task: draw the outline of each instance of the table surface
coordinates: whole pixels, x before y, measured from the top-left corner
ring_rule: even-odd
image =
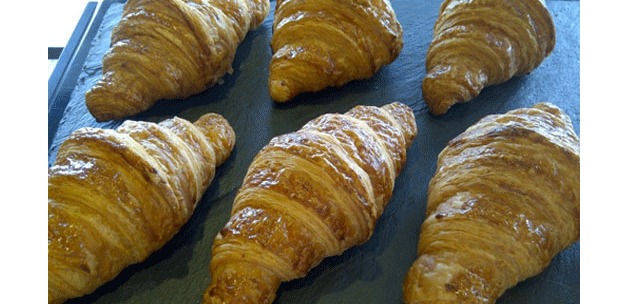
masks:
[[[216,112],[226,117],[237,133],[236,146],[230,158],[218,171],[214,181],[203,197],[191,219],[172,240],[142,263],[128,267],[116,278],[89,295],[68,303],[198,303],[210,279],[208,268],[212,240],[228,219],[233,199],[254,156],[272,137],[297,130],[306,122],[324,113],[341,113],[359,104],[380,106],[393,101],[400,101],[412,107],[415,113],[419,134],[408,151],[407,163],[396,182],[392,200],[379,220],[373,236],[367,243],[350,249],[340,256],[327,258],[304,278],[284,283],[280,289],[275,303],[400,303],[402,279],[415,258],[419,228],[424,218],[427,196],[427,185],[436,167],[437,155],[452,138],[486,115],[502,113],[520,107],[528,107],[540,101],[549,101],[561,107],[572,119],[576,133],[580,133],[580,7],[578,1],[546,1],[556,23],[557,39],[555,50],[539,67],[527,76],[515,78],[503,84],[487,88],[473,101],[455,106],[445,116],[435,117],[429,114],[421,96],[421,80],[425,74],[425,56],[441,1],[394,0],[392,4],[404,29],[404,48],[395,62],[383,68],[371,79],[352,82],[340,88],[331,88],[315,94],[303,94],[287,105],[274,104],[269,97],[267,83],[273,8],[262,26],[249,33],[239,48],[233,66],[235,72],[223,78],[224,83],[182,101],[161,101],[148,111],[130,118],[157,122],[175,115],[193,121],[206,112]],[[82,127],[116,128],[122,121],[97,123],[85,108],[83,94],[100,76],[101,58],[108,47],[109,33],[120,17],[122,5],[119,1],[104,0],[83,44],[61,80],[62,90],[56,96],[48,115],[60,115],[59,123],[50,126],[49,165],[53,163],[59,144],[73,131]],[[543,273],[527,280],[506,292],[497,303],[578,303],[580,298],[580,246],[578,242],[558,255]]]

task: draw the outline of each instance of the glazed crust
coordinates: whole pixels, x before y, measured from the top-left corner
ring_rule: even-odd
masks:
[[[274,54],[270,64],[269,89],[272,100],[279,102],[286,102],[302,92],[317,92],[329,87],[338,87],[353,80],[370,78],[383,66],[389,64],[397,58],[403,46],[402,29],[388,0],[361,0],[351,1],[329,0],[283,0],[277,2],[275,11],[271,46]]]
[[[426,66],[427,74],[422,83],[423,97],[433,115],[440,115],[446,113],[450,107],[457,103],[466,102],[476,97],[484,87],[504,82],[514,77],[527,74],[536,68],[552,51],[555,45],[555,27],[551,16],[542,0],[445,0],[442,5],[434,29],[433,39],[426,54]]]
[[[567,115],[552,104],[540,103],[531,108],[517,109],[502,115],[494,115],[484,118],[451,141],[439,156],[437,170],[429,185],[426,218],[421,228],[418,249],[419,256],[410,269],[404,281],[404,303],[493,303],[509,288],[524,280],[541,272],[547,267],[553,257],[579,239],[580,229],[580,173],[579,140]]]
[[[341,254],[344,250],[367,241],[372,234],[377,219],[390,199],[395,180],[406,160],[406,149],[416,136],[417,130],[412,109],[400,103],[393,103],[382,107],[358,106],[343,114],[326,114],[309,122],[299,131],[275,137],[256,156],[250,166],[233,204],[231,219],[219,233],[214,241],[210,266],[212,281],[204,297],[204,303],[272,303],[280,282],[302,277],[326,257]]]
[[[145,111],[161,99],[182,99],[200,92],[215,84],[227,73],[232,73],[232,63],[238,46],[250,28],[255,28],[262,23],[269,11],[269,1],[261,0],[229,0],[223,1],[201,0],[130,0],[125,3],[122,19],[112,32],[111,47],[103,57],[102,77],[86,94],[86,104],[91,114],[99,121],[119,119]]]
[[[165,244],[191,216],[198,202],[213,179],[215,168],[227,159],[234,145],[234,132],[226,120],[218,114],[208,113],[193,124],[178,117],[166,120],[158,124],[138,121],[126,121],[117,130],[92,128],[82,128],[72,133],[60,147],[54,165],[48,169],[48,261],[49,303],[62,303],[68,299],[85,295],[116,276],[126,266],[143,261],[153,252]]]

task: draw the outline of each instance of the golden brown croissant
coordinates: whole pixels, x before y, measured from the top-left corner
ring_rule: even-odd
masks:
[[[209,113],[204,115],[193,124],[177,117],[158,123],[126,121],[117,130],[92,128],[83,128],[73,132],[60,147],[54,165],[49,168],[48,191],[48,263],[49,303],[61,303],[70,298],[78,297],[91,292],[104,283],[112,279],[128,265],[142,261],[172,238],[190,217],[198,202],[213,179],[215,168],[227,159],[234,145],[234,131],[225,119],[217,114]]]
[[[426,218],[421,229],[418,250],[419,257],[408,272],[404,284],[404,299],[406,303],[493,303],[509,288],[521,281],[543,271],[555,255],[579,239],[580,227],[580,179],[579,140],[574,131],[569,117],[558,108],[548,103],[540,103],[531,108],[513,110],[503,115],[492,115],[483,119],[451,141],[439,156],[437,170],[429,185]]]
[[[214,240],[210,270],[213,279],[204,296],[204,303],[271,303],[281,282],[301,277],[326,257],[340,254],[346,249],[364,242],[370,238],[377,219],[390,199],[395,180],[406,160],[406,150],[416,135],[417,129],[412,109],[400,103],[393,103],[382,107],[358,106],[343,114],[326,114],[309,122],[300,131],[276,137],[258,153],[249,168],[241,188],[234,201],[231,218]]]
[[[364,0],[352,1],[330,0],[279,0],[276,5],[271,46],[274,53],[270,66],[269,89],[272,99],[278,102],[286,102],[302,92],[316,92],[329,87],[338,87],[353,80],[370,78],[383,66],[391,63],[399,54],[403,46],[402,29],[388,0]]]
[[[218,82],[223,75],[232,71],[232,63],[239,44],[244,38],[249,29],[253,29],[260,25],[268,13],[270,4],[268,0],[227,0],[223,1],[203,0],[128,0],[124,7],[122,19],[112,32],[111,47],[104,57],[102,78],[86,94],[86,104],[91,114],[99,121],[118,119],[139,113],[149,108],[160,99],[182,99],[202,91]]]
[[[484,87],[504,82],[515,76],[527,74],[537,67],[552,51],[555,45],[555,30],[552,18],[543,0],[475,0],[471,1],[453,0],[445,0],[442,5],[434,29],[433,39],[427,52],[426,63],[427,74],[422,83],[423,97],[433,115],[445,114],[451,106],[460,102],[466,102],[477,96]]]

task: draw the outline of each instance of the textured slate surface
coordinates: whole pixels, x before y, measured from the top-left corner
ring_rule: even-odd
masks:
[[[174,239],[144,262],[127,268],[115,279],[89,295],[68,303],[199,303],[210,278],[208,267],[212,240],[228,219],[235,194],[253,157],[274,136],[294,131],[311,119],[325,113],[343,112],[358,104],[381,105],[394,101],[400,101],[414,108],[419,133],[408,153],[408,162],[396,182],[393,198],[378,223],[373,237],[365,244],[351,249],[340,256],[328,258],[305,277],[282,285],[275,303],[401,303],[403,277],[415,258],[419,230],[425,212],[427,185],[436,167],[437,156],[449,140],[486,115],[500,113],[519,107],[528,107],[540,101],[549,101],[564,109],[572,118],[577,134],[580,129],[580,63],[580,10],[578,1],[547,1],[556,23],[557,41],[554,52],[532,74],[486,89],[472,102],[455,106],[443,117],[430,116],[421,98],[421,81],[425,72],[425,56],[441,1],[394,0],[392,4],[404,29],[404,47],[398,59],[368,80],[354,82],[337,89],[328,89],[320,93],[302,95],[286,106],[272,103],[268,95],[267,80],[273,10],[262,26],[249,34],[239,48],[234,65],[234,74],[224,77],[224,83],[183,101],[161,101],[148,111],[130,119],[157,121],[177,115],[193,121],[206,112],[220,113],[231,123],[237,134],[237,143],[231,157],[217,172],[215,180],[204,196],[193,216]],[[108,47],[110,31],[120,18],[122,4],[117,1],[104,1],[94,28],[87,38],[90,43],[83,45],[63,80],[63,85],[71,89],[55,98],[56,102],[50,115],[61,115],[57,128],[50,128],[49,165],[53,162],[58,146],[73,130],[86,126],[114,128],[122,122],[96,123],[85,107],[83,93],[100,77],[101,57]],[[545,272],[520,284],[506,292],[498,303],[578,303],[580,299],[580,245],[576,243],[555,258]]]

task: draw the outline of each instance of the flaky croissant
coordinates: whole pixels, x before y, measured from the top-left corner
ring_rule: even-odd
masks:
[[[142,261],[172,238],[191,216],[198,202],[213,179],[215,168],[226,160],[233,149],[235,137],[233,129],[223,117],[209,112],[193,123],[177,117],[158,123],[135,121],[126,121],[117,130],[92,128],[82,128],[72,133],[60,146],[54,165],[48,169],[48,291],[49,303],[59,303],[91,292],[104,283],[111,280],[127,266]]]
[[[232,72],[232,63],[239,44],[245,37],[249,29],[254,29],[260,25],[269,12],[270,4],[269,0],[228,0],[224,1],[202,0],[129,0],[125,4],[122,19],[112,32],[111,47],[104,56],[103,62],[102,77],[86,94],[86,104],[91,114],[99,121],[119,119],[145,111],[161,99],[182,99],[200,92],[215,84],[228,72]]]
[[[340,254],[346,249],[364,242],[370,238],[377,219],[390,199],[395,179],[406,161],[406,150],[416,135],[417,129],[412,109],[400,103],[393,103],[382,107],[358,106],[343,114],[326,114],[309,122],[300,131],[276,137],[258,153],[250,166],[233,204],[231,219],[215,238],[210,266],[212,280],[204,296],[204,303],[271,303],[281,282],[305,276],[307,272],[326,257]]]
[[[552,104],[540,103],[531,108],[517,109],[502,115],[494,115],[484,118],[451,141],[439,155],[437,170],[429,184],[426,217],[421,229],[418,250],[419,257],[410,268],[404,283],[404,303],[493,303],[508,289],[524,279],[538,274],[546,268],[553,257],[579,239],[580,231],[580,173],[579,140],[567,115]]]
[[[271,46],[274,53],[270,64],[269,89],[272,100],[279,102],[286,102],[302,92],[316,92],[329,87],[338,87],[353,80],[370,78],[383,66],[393,62],[401,51],[403,45],[402,36],[402,29],[388,0],[364,0],[352,1],[330,0],[279,0],[276,5]]]
[[[555,27],[551,16],[545,5],[544,0],[444,0],[434,28],[434,35],[426,56],[426,66],[427,74],[422,83],[423,97],[433,115],[445,114],[453,104],[468,101],[476,97],[484,87],[504,82],[515,76],[527,74],[536,68],[553,51],[555,44]]]

